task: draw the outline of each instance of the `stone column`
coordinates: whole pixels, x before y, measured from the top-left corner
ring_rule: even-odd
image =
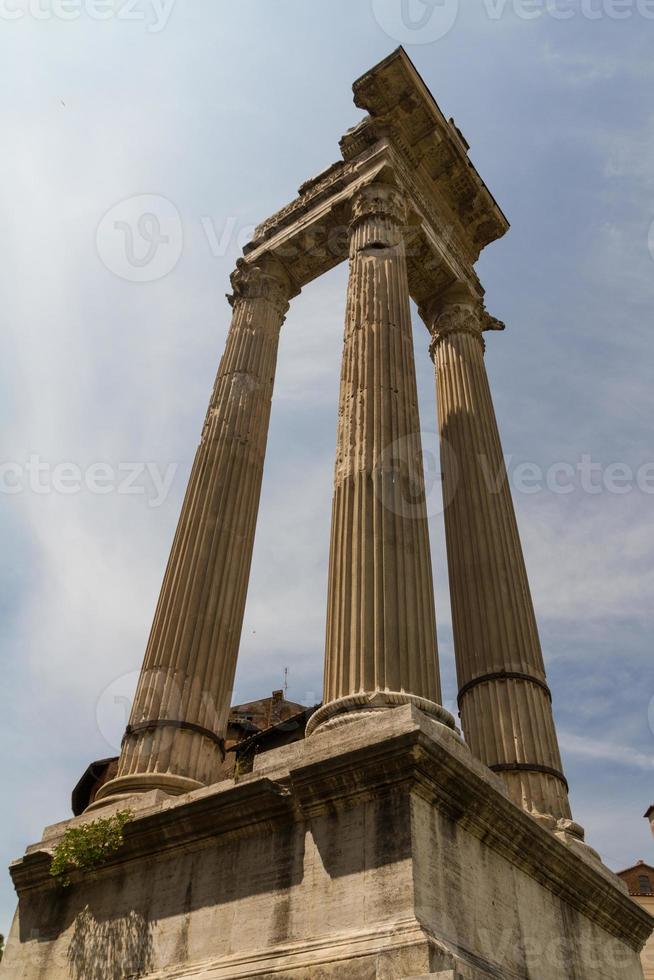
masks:
[[[232,277],[233,317],[185,497],[154,620],[116,778],[100,790],[98,800],[157,788],[177,795],[216,781],[224,754],[223,746],[243,620],[261,487],[280,330],[293,290],[282,268],[270,258],[255,268],[242,261]]]
[[[513,801],[551,824],[553,819],[569,821],[568,786],[564,778],[537,627],[485,364],[483,331],[504,327],[485,312],[482,302],[462,290],[454,291],[422,312],[433,338],[431,350],[436,369],[445,504],[445,524],[462,730],[473,753],[503,777]]]
[[[324,705],[309,722],[308,733],[358,717],[361,713],[412,702],[453,728],[453,718],[441,708],[434,604],[407,273],[403,228],[407,219],[402,194],[390,184],[373,184],[357,192],[353,200],[350,234],[350,268],[339,411],[329,573],[324,692]]]

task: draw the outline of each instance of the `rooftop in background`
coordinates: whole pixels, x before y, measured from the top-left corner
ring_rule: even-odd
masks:
[[[286,700],[282,689],[271,692],[271,696],[247,703],[232,706],[229,717],[225,746],[227,751],[221,778],[230,778],[233,774],[237,758],[235,750],[240,744],[247,742],[249,759],[256,753],[303,737],[307,721],[314,709]],[[72,792],[71,805],[74,816],[80,815],[93,801],[100,787],[116,775],[118,756],[91,762]]]
[[[631,867],[617,873],[620,878],[625,882],[629,890],[630,896],[654,896],[654,867],[647,864],[641,859],[637,864]]]
[[[230,712],[228,727],[228,742],[240,741],[242,736],[237,738],[232,738],[232,729],[235,736],[239,729],[248,730],[248,734],[254,734],[270,727],[295,715],[304,710],[306,706],[286,700],[284,690],[277,690],[272,692],[271,696],[250,702],[245,704],[233,705]]]

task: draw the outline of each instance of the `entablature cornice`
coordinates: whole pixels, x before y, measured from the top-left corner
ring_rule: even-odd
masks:
[[[407,256],[410,294],[419,305],[458,281],[476,282],[473,266],[457,235],[457,229],[450,216],[428,197],[394,146],[387,140],[380,140],[356,161],[332,168],[305,186],[305,194],[258,227],[254,240],[243,250],[247,263],[257,264],[266,255],[273,256],[282,264],[298,290],[348,258],[352,200],[363,187],[378,181],[393,182],[405,198],[408,215],[406,229]]]
[[[472,262],[476,261],[484,247],[504,235],[509,227],[508,221],[468,156],[469,145],[453,121],[446,118],[404,50],[400,48],[353,84],[355,104],[370,114],[341,140],[341,150],[346,161],[358,156],[366,146],[383,137],[388,139],[396,146],[408,165],[429,186],[429,194],[438,197],[460,227],[460,236],[465,249]]]
[[[408,215],[406,233],[409,286],[412,297],[421,307],[456,283],[465,284],[480,297],[484,294],[473,268],[484,246],[506,233],[508,222],[468,157],[468,145],[452,121],[446,119],[404,51],[400,49],[354,84],[355,103],[370,114],[341,139],[343,158],[301,186],[298,197],[257,227],[252,241],[244,250],[246,262],[256,264],[266,255],[273,255],[284,267],[297,290],[348,258],[348,233],[352,198],[364,185],[381,180],[394,182],[406,199]]]

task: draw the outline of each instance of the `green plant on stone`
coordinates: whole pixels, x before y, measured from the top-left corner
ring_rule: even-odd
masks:
[[[125,826],[133,817],[132,810],[123,810],[110,817],[98,819],[66,830],[62,839],[54,850],[50,873],[64,888],[71,884],[70,874],[75,871],[87,871],[95,869],[105,864],[120,847],[123,842],[123,831]]]

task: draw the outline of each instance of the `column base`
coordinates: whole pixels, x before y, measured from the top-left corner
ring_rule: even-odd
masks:
[[[87,813],[104,806],[128,799],[136,795],[158,790],[172,796],[178,796],[203,788],[204,784],[198,781],[180,775],[155,773],[143,773],[117,777],[109,781],[100,788],[93,803],[86,809]]]
[[[371,692],[359,692],[324,704],[309,720],[306,731],[307,737],[319,732],[326,732],[366,717],[375,712],[387,710],[408,704],[412,704],[454,733],[459,735],[453,716],[441,706],[427,699],[404,692],[378,691]]]

